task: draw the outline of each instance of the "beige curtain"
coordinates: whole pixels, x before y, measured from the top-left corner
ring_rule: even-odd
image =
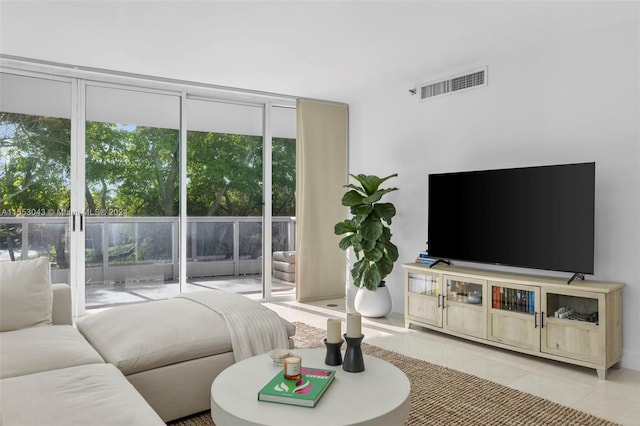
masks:
[[[346,284],[346,254],[337,246],[341,237],[334,235],[334,225],[345,219],[348,211],[340,202],[348,180],[347,167],[348,107],[344,105],[298,100],[297,105],[297,128],[296,239],[296,284],[298,301],[306,301],[330,298],[344,297]]]

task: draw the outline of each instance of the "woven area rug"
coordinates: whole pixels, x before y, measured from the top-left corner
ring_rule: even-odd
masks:
[[[362,344],[363,353],[383,359],[395,365],[406,374],[411,383],[411,409],[409,418],[405,424],[410,426],[437,425],[447,426],[454,425],[475,426],[496,425],[555,425],[560,426],[575,425],[586,426],[615,424],[583,412],[468,374],[413,358],[364,343]],[[296,321],[295,348],[325,347],[322,342],[325,337],[325,331]],[[205,412],[171,422],[171,426],[214,426],[209,412]]]

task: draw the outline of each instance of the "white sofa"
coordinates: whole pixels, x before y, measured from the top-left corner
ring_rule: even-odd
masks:
[[[0,422],[3,426],[20,425],[86,425],[90,424],[113,425],[165,425],[162,420],[116,367],[105,362],[97,352],[71,324],[70,287],[63,284],[50,285],[49,264],[45,257],[40,259],[17,262],[0,262]]]
[[[70,289],[67,285],[49,284],[48,262],[38,259],[33,261],[0,262],[1,313],[0,354],[0,399],[2,411],[2,425],[83,424],[119,425],[149,425],[158,424],[209,409],[211,384],[218,373],[235,362],[231,336],[223,317],[199,302],[215,296],[213,292],[191,293],[182,297],[142,304],[117,307],[77,319],[75,327],[71,325]],[[225,293],[224,299],[242,304],[254,303],[273,315],[289,337],[295,333],[295,327],[266,308],[242,296]],[[37,270],[35,279],[27,278]],[[36,410],[40,403],[47,409]],[[292,340],[285,342],[292,348]],[[28,322],[25,313],[30,313]]]

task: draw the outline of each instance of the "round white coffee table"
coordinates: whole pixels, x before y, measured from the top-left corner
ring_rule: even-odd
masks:
[[[410,382],[402,371],[388,362],[368,355],[364,355],[365,371],[357,373],[345,372],[341,366],[328,366],[324,365],[325,349],[295,349],[291,352],[301,356],[303,366],[336,369],[336,378],[314,408],[301,407],[256,400],[258,392],[282,367],[275,366],[268,355],[261,355],[243,360],[229,367],[220,373],[213,382],[211,392],[211,412],[216,426],[237,425],[281,425],[293,422],[307,426],[372,425],[388,426],[393,425],[403,425],[409,415],[410,405]]]

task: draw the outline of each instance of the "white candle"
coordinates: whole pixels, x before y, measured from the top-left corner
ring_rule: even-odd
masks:
[[[338,319],[327,319],[327,343],[339,343],[342,341],[341,332],[341,321]]]
[[[347,313],[347,331],[346,336],[352,338],[358,338],[362,336],[361,327],[361,315],[358,313]]]

